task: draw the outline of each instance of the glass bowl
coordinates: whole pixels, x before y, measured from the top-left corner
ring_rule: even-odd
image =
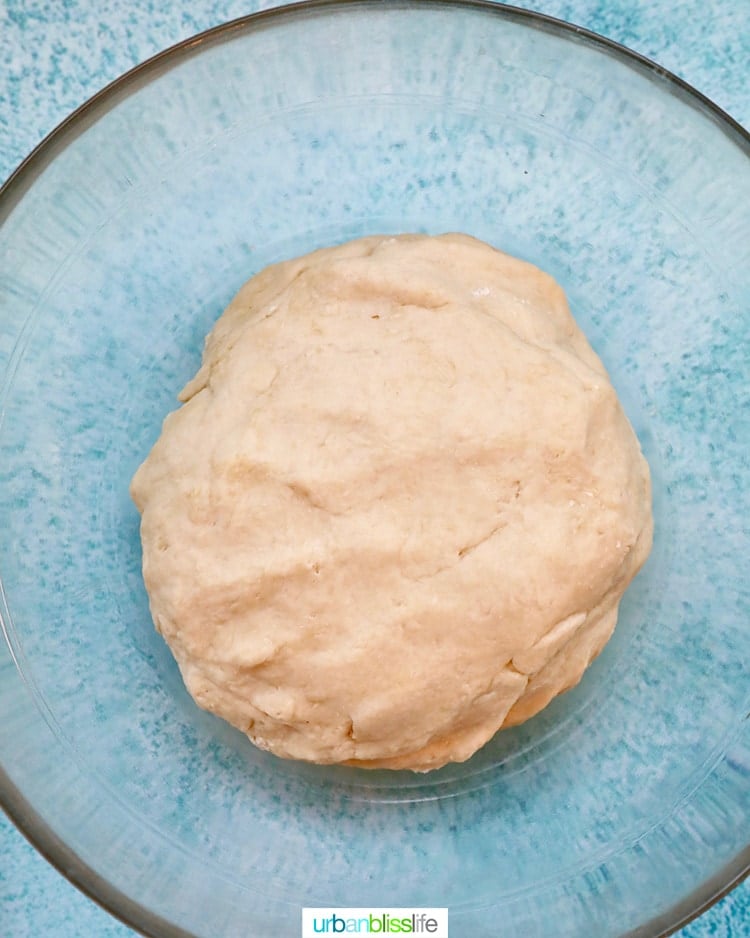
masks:
[[[50,136],[8,182],[0,197],[0,514],[1,518],[0,778],[5,808],[45,855],[91,896],[147,935],[264,938],[299,934],[301,906],[448,906],[451,938],[658,935],[676,927],[739,879],[747,869],[750,760],[750,631],[748,624],[750,201],[750,144],[746,133],[694,91],[652,64],[602,39],[541,16],[482,3],[351,2],[283,8],[223,26],[161,54],[100,93]],[[426,775],[309,766],[276,759],[191,703],[168,650],[152,626],[141,576],[137,515],[127,485],[200,357],[203,336],[241,283],[267,263],[365,233],[466,231],[545,268],[565,286],[575,314],[610,371],[653,470],[657,538],[650,561],[627,594],[616,635],[581,683],[528,724],[501,733],[469,762]]]

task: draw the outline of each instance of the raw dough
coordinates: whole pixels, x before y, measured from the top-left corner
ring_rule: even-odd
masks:
[[[600,360],[572,320],[562,289],[545,273],[466,235],[369,237],[269,267],[246,283],[207,337],[202,366],[180,395],[183,406],[166,418],[161,436],[132,481],[132,496],[142,515],[143,570],[155,625],[169,644],[195,702],[240,728],[259,746],[285,757],[328,763],[425,770],[468,758],[501,728],[525,720],[578,681],[614,629],[619,599],[649,553],[652,535],[650,472]]]

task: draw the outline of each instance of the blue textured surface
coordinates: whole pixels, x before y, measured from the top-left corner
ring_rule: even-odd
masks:
[[[215,23],[250,11],[255,6],[235,3],[206,4],[198,14],[193,7],[189,15],[167,4],[100,4],[95,7],[73,2],[64,4],[5,4],[0,40],[0,176],[4,177],[27,151],[72,108],[131,65],[172,42]],[[536,5],[540,10],[569,19],[631,45],[682,75],[741,121],[749,122],[746,65],[750,57],[750,15],[747,7],[725,5],[561,2]],[[120,936],[130,933],[73,890],[6,824],[2,830],[2,865],[0,869],[0,931],[1,935]],[[708,936],[743,936],[749,934],[750,891],[745,885],[683,932],[689,938]],[[154,417],[163,410],[172,393],[179,366],[153,398]],[[672,469],[678,482],[692,471],[690,455],[676,450]],[[149,724],[155,708],[144,706],[140,728],[146,738],[158,737],[159,728]],[[680,263],[691,263],[687,247],[680,258],[664,258],[660,263],[673,264],[673,277],[681,278]],[[723,342],[720,325],[707,323],[704,340],[716,344]],[[79,356],[85,361],[87,350],[71,346],[65,350],[69,367],[74,370]],[[689,376],[692,365],[690,358],[670,360],[673,369]],[[195,334],[177,336],[177,351],[195,347]],[[607,343],[617,346],[618,337],[598,334],[598,345],[606,355]],[[108,338],[121,354],[126,335]],[[675,409],[690,415],[691,407],[675,401]],[[566,254],[559,245],[550,249],[550,258]],[[587,327],[597,335],[597,319],[591,315]],[[704,395],[713,393],[707,382],[700,385]],[[722,376],[712,375],[720,395]],[[196,322],[196,335],[204,331],[205,322]],[[157,286],[149,299],[159,298]],[[558,273],[565,280],[563,263]],[[684,391],[688,384],[674,383]]]

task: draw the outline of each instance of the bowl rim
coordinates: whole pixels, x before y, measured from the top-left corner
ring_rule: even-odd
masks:
[[[302,0],[249,14],[220,24],[170,46],[133,67],[87,99],[46,135],[16,168],[0,187],[0,227],[35,181],[63,150],[112,107],[179,63],[213,45],[226,42],[238,34],[246,34],[268,25],[323,10],[341,12],[352,7],[383,8],[382,0]],[[152,912],[108,882],[71,849],[45,822],[0,765],[0,807],[19,831],[44,858],[76,888],[125,925],[150,938],[194,938],[198,937]],[[646,77],[659,80],[685,104],[701,112],[707,118],[750,158],[750,133],[730,115],[686,81],[649,58],[609,38],[549,15],[491,0],[389,0],[392,7],[472,9],[553,34],[564,40],[580,42],[610,56]],[[620,938],[666,938],[695,919],[728,894],[750,874],[750,844],[732,861],[671,907]]]

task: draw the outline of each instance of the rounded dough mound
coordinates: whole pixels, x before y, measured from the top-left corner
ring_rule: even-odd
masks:
[[[619,599],[649,553],[652,530],[649,470],[604,369],[571,316],[563,292],[547,274],[466,235],[369,237],[269,267],[246,283],[206,339],[202,368],[179,396],[184,405],[166,418],[160,438],[132,481],[132,496],[142,515],[143,568],[155,625],[170,645],[194,699],[279,756],[328,763],[425,770],[468,758],[502,727],[524,721],[577,681],[614,629]]]

